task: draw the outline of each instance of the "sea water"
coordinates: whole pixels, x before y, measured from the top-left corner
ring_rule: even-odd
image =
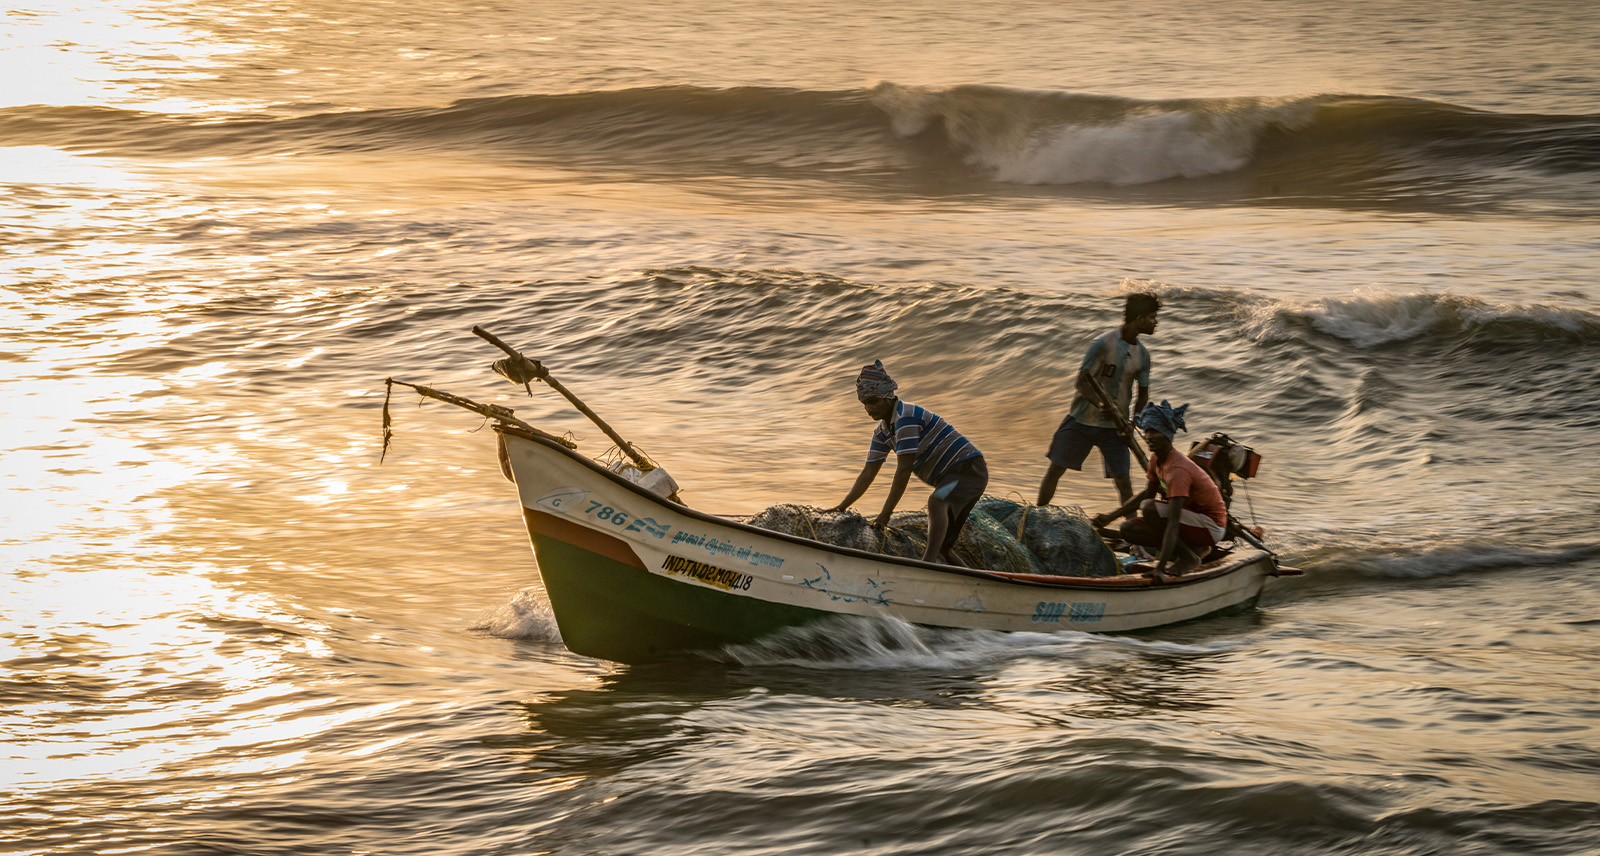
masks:
[[[1600,427],[1599,6],[1565,3],[1002,3],[412,2],[59,0],[5,5],[0,57],[0,836],[7,853],[249,854],[1575,854],[1600,852],[1600,546],[1593,429]],[[995,496],[1032,499],[1087,341],[1118,324],[1125,293],[1154,291],[1165,303],[1150,347],[1153,397],[1190,404],[1188,441],[1222,430],[1265,457],[1233,508],[1306,576],[1272,581],[1257,610],[1133,636],[935,631],[886,621],[840,621],[662,666],[628,667],[566,652],[482,418],[396,391],[393,441],[381,461],[380,412],[388,376],[503,405],[600,457],[610,442],[546,386],[528,393],[493,376],[478,324],[532,355],[673,474],[690,506],[730,514],[842,500],[863,460],[871,427],[851,388],[859,366],[882,358],[906,397],[953,422],[985,452]],[[1056,494],[1095,513],[1116,501],[1095,455]],[[888,476],[856,507],[879,509]]]

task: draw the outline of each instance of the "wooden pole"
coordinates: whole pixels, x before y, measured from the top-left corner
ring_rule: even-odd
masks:
[[[440,390],[425,386],[388,378],[386,384],[404,386],[415,391],[421,396],[445,402],[516,427],[533,435],[570,448],[576,448],[576,444],[567,439],[547,433],[515,417],[510,409],[492,405],[486,405]],[[384,414],[385,444],[386,449],[390,422],[386,400]]]
[[[1127,419],[1116,405],[1108,399],[1100,385],[1091,378],[1086,385],[1091,391],[1096,404],[1111,416],[1117,425],[1118,432],[1135,456],[1142,469],[1149,469],[1147,456],[1138,442],[1132,428]]]
[[[658,466],[624,439],[607,423],[574,394],[549,374],[539,361],[528,358],[488,331],[474,325],[472,332],[495,346],[510,356],[517,366],[529,375],[546,383],[567,399],[576,408],[598,426],[616,446],[645,472],[654,469]]]

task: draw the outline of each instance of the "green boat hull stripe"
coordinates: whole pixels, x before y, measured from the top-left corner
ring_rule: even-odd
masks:
[[[713,649],[729,644],[750,642],[782,628],[807,624],[835,615],[825,611],[763,601],[651,574],[635,564],[570,543],[545,531],[534,530],[532,538],[541,573],[564,644],[576,654],[624,662],[637,662],[661,658],[681,651]]]

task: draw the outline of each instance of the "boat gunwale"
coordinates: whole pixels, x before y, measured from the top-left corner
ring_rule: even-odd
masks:
[[[494,431],[527,440],[562,454],[587,467],[598,475],[654,504],[701,521],[806,547],[878,562],[1035,588],[1113,590],[1160,587],[1166,589],[1213,580],[1230,574],[1258,561],[1269,560],[1271,554],[1261,550],[1251,550],[1210,567],[1170,577],[1159,583],[1142,574],[1113,577],[1058,577],[967,568],[872,552],[827,543],[753,525],[734,519],[705,512],[663,498],[616,474],[582,453],[508,423],[495,422]]]

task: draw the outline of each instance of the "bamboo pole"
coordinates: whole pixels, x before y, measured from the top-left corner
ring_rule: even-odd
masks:
[[[1138,461],[1142,469],[1148,469],[1148,459],[1137,439],[1132,427],[1118,406],[1111,401],[1097,382],[1090,378],[1089,383],[1085,385],[1091,392],[1096,404],[1112,417],[1117,425],[1117,430]]]
[[[475,325],[471,331],[509,355],[520,374],[543,381],[562,395],[575,407],[599,427],[618,448],[638,465],[641,471],[648,471],[657,468],[656,464],[624,439],[606,422],[574,394],[552,376],[539,361],[528,358],[488,331]],[[508,375],[508,379],[517,380]]]
[[[429,387],[388,378],[385,384],[403,386],[414,390],[420,395],[454,405],[480,414],[484,416],[515,427],[536,436],[576,450],[576,442],[545,432],[515,417],[510,409],[494,405],[486,405],[446,392]],[[389,445],[391,421],[388,410],[388,401],[386,396],[383,415],[384,449]]]

